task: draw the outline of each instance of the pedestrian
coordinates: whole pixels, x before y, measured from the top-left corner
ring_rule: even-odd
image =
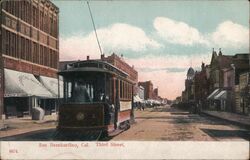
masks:
[[[140,104],[142,105],[143,112],[144,110],[144,104]]]
[[[138,103],[140,110],[140,112],[142,108],[141,103],[142,102],[138,102]]]

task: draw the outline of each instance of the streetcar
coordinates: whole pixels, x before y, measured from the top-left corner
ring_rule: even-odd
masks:
[[[64,93],[62,102],[59,107],[59,114],[57,132],[61,133],[77,133],[81,135],[91,134],[90,136],[103,137],[108,137],[120,131],[128,129],[134,120],[133,109],[133,90],[135,83],[128,78],[128,74],[108,62],[101,60],[87,60],[83,61],[79,61],[65,65],[65,68],[57,74],[63,77],[64,87]]]

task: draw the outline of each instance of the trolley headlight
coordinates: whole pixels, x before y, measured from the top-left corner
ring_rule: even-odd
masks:
[[[76,115],[76,119],[79,120],[79,121],[84,119],[85,115],[81,112],[80,112]]]

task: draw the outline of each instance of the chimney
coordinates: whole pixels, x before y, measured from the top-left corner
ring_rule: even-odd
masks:
[[[87,60],[89,60],[89,54],[87,57]]]
[[[205,69],[205,65],[202,61],[202,67],[201,65],[202,71]]]
[[[213,50],[212,53],[217,55],[215,50],[214,49],[214,48],[211,49]]]
[[[222,55],[221,48],[219,48],[219,56],[221,56]]]
[[[101,60],[104,60],[105,56],[104,54],[101,54]]]

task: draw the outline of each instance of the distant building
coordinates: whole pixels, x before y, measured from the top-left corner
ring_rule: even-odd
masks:
[[[59,57],[59,40],[58,36],[59,30],[59,9],[50,0],[12,0],[10,1],[1,1],[0,12],[1,17],[0,26],[0,47],[0,96],[0,120],[3,113],[7,116],[22,116],[25,114],[30,114],[31,109],[38,106],[42,107],[46,112],[50,112],[55,109],[58,92],[57,76]]]
[[[249,71],[249,54],[237,54],[230,56],[232,55],[223,55],[221,51],[220,49],[218,56],[214,50],[213,53],[210,66],[210,76],[209,81],[210,79],[209,94],[208,98],[210,101],[210,109],[212,109],[233,112],[240,112],[238,108],[239,108],[240,102],[240,93],[239,84],[240,74]]]
[[[211,61],[209,65],[202,64],[201,71],[194,73],[193,69],[189,67],[187,74],[187,78],[185,81],[185,89],[182,93],[181,100],[184,103],[194,100],[195,103],[201,104],[202,109],[206,109],[219,111],[223,111],[234,112],[244,114],[250,114],[250,83],[249,79],[250,61],[249,63],[250,53],[243,53],[232,55],[223,55],[220,48],[218,55],[213,48]]]
[[[201,71],[198,72],[198,71],[195,72],[194,81],[194,100],[198,103],[204,108],[208,107],[207,106],[205,102],[208,95],[209,89],[209,81],[207,73],[207,69],[209,66],[202,63],[201,67]]]
[[[125,62],[122,56],[120,57],[114,53],[113,54],[107,57],[105,57],[103,53],[103,55],[101,55],[101,60],[108,61],[106,62],[110,63],[118,68],[122,70],[128,74],[128,79],[129,79],[134,82],[135,82],[135,86],[137,86],[138,82],[138,73],[134,68],[134,67],[129,65],[129,64]],[[133,95],[134,95],[138,94],[136,92],[136,87],[134,87],[133,90]]]
[[[153,90],[153,85],[151,81],[147,81],[143,82],[138,82],[139,87],[140,86],[143,86],[144,88],[144,98],[145,100],[149,99],[153,99],[154,98],[153,95],[154,95]]]
[[[138,94],[141,99],[144,100],[144,98],[145,92],[144,94],[145,90],[143,86],[138,86],[139,89]]]
[[[250,116],[250,86],[249,82],[250,78],[250,72],[247,72],[240,74],[239,82],[239,86],[240,100],[239,99],[240,103],[235,107],[237,107],[236,110],[240,112],[238,113],[249,114]]]
[[[113,53],[113,54],[107,57],[106,58],[103,54],[101,57],[101,59],[108,62],[109,63],[110,63],[120,69],[124,71],[129,75],[128,78],[133,81],[137,83],[138,83],[138,72],[133,68],[135,67],[131,66],[123,60],[123,57],[120,57]]]
[[[195,72],[193,68],[191,67],[190,67],[187,72],[187,77],[185,81],[185,89],[182,94],[182,102],[188,102],[194,100],[194,80]]]
[[[153,94],[154,98],[154,99],[158,99],[159,95],[158,94],[158,88],[156,88],[153,90],[154,96]]]
[[[177,96],[173,103],[176,104],[180,104],[178,103],[182,102],[182,97],[180,95],[178,98]]]

